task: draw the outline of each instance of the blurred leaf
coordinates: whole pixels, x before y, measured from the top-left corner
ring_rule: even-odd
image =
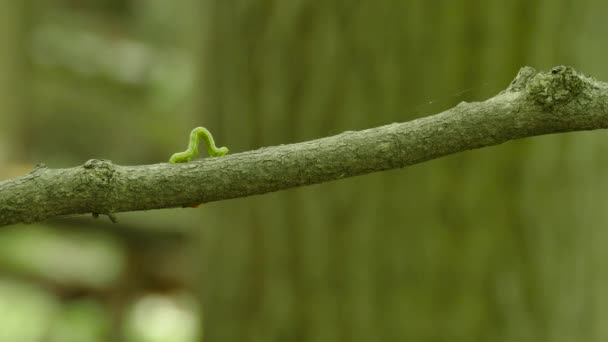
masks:
[[[57,300],[49,293],[36,286],[26,283],[4,278],[0,280],[0,341],[37,342],[42,340],[53,317],[57,312],[59,308]]]
[[[108,313],[101,304],[92,300],[79,300],[65,306],[54,318],[54,319],[47,342],[101,342],[108,341],[110,326],[110,321]]]
[[[134,302],[128,313],[127,321],[125,325],[127,338],[128,342],[190,342],[199,341],[201,333],[199,326],[200,319],[196,310],[196,302],[193,296],[182,294],[170,296],[155,294],[150,294],[140,298]]]
[[[99,289],[106,288],[115,283],[125,267],[125,257],[123,247],[109,235],[99,232],[73,231],[59,230],[43,225],[20,226],[16,229],[8,229],[0,232],[0,266],[18,272],[43,278],[64,285],[81,286]]]

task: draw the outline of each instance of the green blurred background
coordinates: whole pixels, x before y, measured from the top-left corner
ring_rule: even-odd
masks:
[[[0,341],[201,341],[235,341],[605,341],[608,337],[608,294],[607,248],[608,138],[602,131],[546,136],[460,154],[407,168],[255,197],[208,204],[199,208],[118,214],[119,225],[104,218],[71,217],[0,229]],[[189,129],[203,124],[234,153],[268,146],[302,141],[434,114],[464,101],[482,100],[502,91],[524,64],[540,69],[567,63],[603,81],[608,78],[605,61],[608,2],[597,0],[380,0],[376,1],[246,0],[23,0],[0,0],[0,177],[4,179],[26,173],[38,162],[54,168],[77,166],[92,158],[104,158],[126,166],[164,162],[173,152],[184,150]]]

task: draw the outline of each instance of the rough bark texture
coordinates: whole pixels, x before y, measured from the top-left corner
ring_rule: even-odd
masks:
[[[25,176],[0,182],[0,225],[39,221],[59,215],[90,213],[99,214],[176,207],[266,193],[299,186],[314,184],[379,171],[403,167],[454,153],[497,144],[520,138],[552,133],[608,128],[608,85],[589,78],[568,67],[558,66],[547,72],[538,73],[530,67],[524,67],[506,90],[484,102],[464,103],[439,114],[403,123],[397,123],[356,132],[347,132],[334,136],[296,144],[284,145],[183,164],[161,164],[141,166],[119,166],[103,160],[90,160],[82,166],[66,169],[49,169],[41,165]]]

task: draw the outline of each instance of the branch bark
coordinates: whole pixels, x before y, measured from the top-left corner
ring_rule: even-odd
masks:
[[[569,67],[559,66],[547,72],[539,72],[529,67],[523,67],[506,90],[484,102],[460,103],[455,107],[439,114],[403,123],[396,123],[356,132],[348,131],[338,135],[301,143],[264,148],[252,151],[180,164],[161,164],[137,166],[120,166],[105,160],[90,160],[81,166],[64,169],[49,169],[41,165],[25,176],[0,182],[0,225],[35,222],[62,215],[91,213],[109,215],[119,212],[190,206],[195,204],[260,194],[412,165],[457,152],[489,146],[520,138],[553,133],[608,128],[608,84],[589,78]]]

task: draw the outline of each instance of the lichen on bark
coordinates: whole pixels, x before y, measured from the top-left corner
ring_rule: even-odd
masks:
[[[555,106],[565,104],[569,102],[584,91],[585,87],[591,83],[587,82],[587,77],[568,66],[556,66],[548,72],[542,72],[538,73],[528,80],[525,88],[530,97],[537,103],[541,105],[544,109],[551,109]]]

